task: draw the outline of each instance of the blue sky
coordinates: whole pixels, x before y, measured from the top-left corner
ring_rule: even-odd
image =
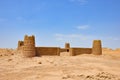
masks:
[[[36,46],[58,46],[63,47],[65,42],[70,42],[72,47],[92,47],[92,41],[96,39],[101,39],[102,41],[103,47],[107,47],[115,49],[116,48],[120,48],[120,0],[0,0],[0,47],[3,48],[16,48],[18,40],[23,40],[25,34],[32,35],[32,34],[36,36]]]

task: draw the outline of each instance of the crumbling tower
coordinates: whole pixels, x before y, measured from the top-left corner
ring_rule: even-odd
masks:
[[[68,49],[70,48],[70,44],[69,43],[65,43],[65,48]]]
[[[35,42],[35,36],[31,35],[33,36],[29,36],[25,35],[24,40],[24,45],[22,51],[22,55],[25,57],[34,57],[36,55]]]
[[[93,41],[92,54],[98,55],[102,55],[102,49],[101,40],[95,40]]]
[[[70,44],[69,43],[65,43],[65,48],[67,51],[68,52],[69,52],[70,46]]]
[[[22,48],[23,45],[24,47],[24,42],[22,41],[18,41],[18,45],[17,50],[21,50]]]

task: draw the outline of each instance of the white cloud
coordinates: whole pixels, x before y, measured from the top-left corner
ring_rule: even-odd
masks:
[[[68,1],[74,2],[76,0],[70,0]]]
[[[4,18],[0,18],[0,22],[3,22],[8,20]]]
[[[80,46],[83,47],[91,47],[91,44],[94,38],[94,36],[85,35],[79,34],[65,34],[67,35],[63,34],[55,34],[55,38],[59,43],[63,43],[68,42],[72,44],[72,46],[76,46],[75,47],[79,46],[80,48]]]
[[[25,18],[18,16],[20,17],[16,17],[17,20],[23,20]]]
[[[37,22],[37,20],[33,19],[28,19],[24,17],[20,16],[19,16],[17,17],[15,18],[17,19],[13,19],[16,21],[22,23],[30,23]]]
[[[70,0],[70,2],[77,2],[81,5],[84,5],[89,1],[85,0]]]
[[[86,0],[78,0],[78,2],[82,5],[86,4],[88,1]]]
[[[112,38],[116,41],[120,40],[119,38]]]
[[[84,30],[89,28],[91,26],[87,25],[83,25],[81,26],[77,26],[77,30],[78,29]]]
[[[99,39],[98,37],[89,35],[77,34],[65,34],[67,35],[63,34],[55,34],[56,39],[58,39],[59,41],[59,39],[64,41],[65,40],[73,41],[80,40],[93,40],[94,38]]]
[[[119,48],[120,46],[118,45],[120,45],[119,41],[120,43],[120,38],[115,37],[111,37],[107,36],[108,37],[104,36],[99,36],[91,35],[77,34],[55,34],[55,37],[56,41],[60,42],[58,43],[63,43],[68,42],[72,44],[72,47],[92,47],[92,44],[93,40],[102,40],[103,47],[107,47],[115,49],[115,48]]]

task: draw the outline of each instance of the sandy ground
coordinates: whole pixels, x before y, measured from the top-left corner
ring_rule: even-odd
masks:
[[[0,80],[120,80],[120,54],[119,52],[117,53],[104,53],[103,55],[99,56],[94,55],[90,54],[85,54],[77,56],[68,56],[68,54],[66,53],[61,53],[61,56],[46,56],[30,58],[22,58],[17,56],[19,55],[5,56],[1,56],[0,59]]]

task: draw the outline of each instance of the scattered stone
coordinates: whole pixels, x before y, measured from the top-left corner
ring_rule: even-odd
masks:
[[[8,61],[12,61],[12,59],[8,59]]]
[[[62,79],[67,79],[68,77],[67,76],[63,76]]]
[[[38,62],[38,64],[42,64],[42,62]]]

